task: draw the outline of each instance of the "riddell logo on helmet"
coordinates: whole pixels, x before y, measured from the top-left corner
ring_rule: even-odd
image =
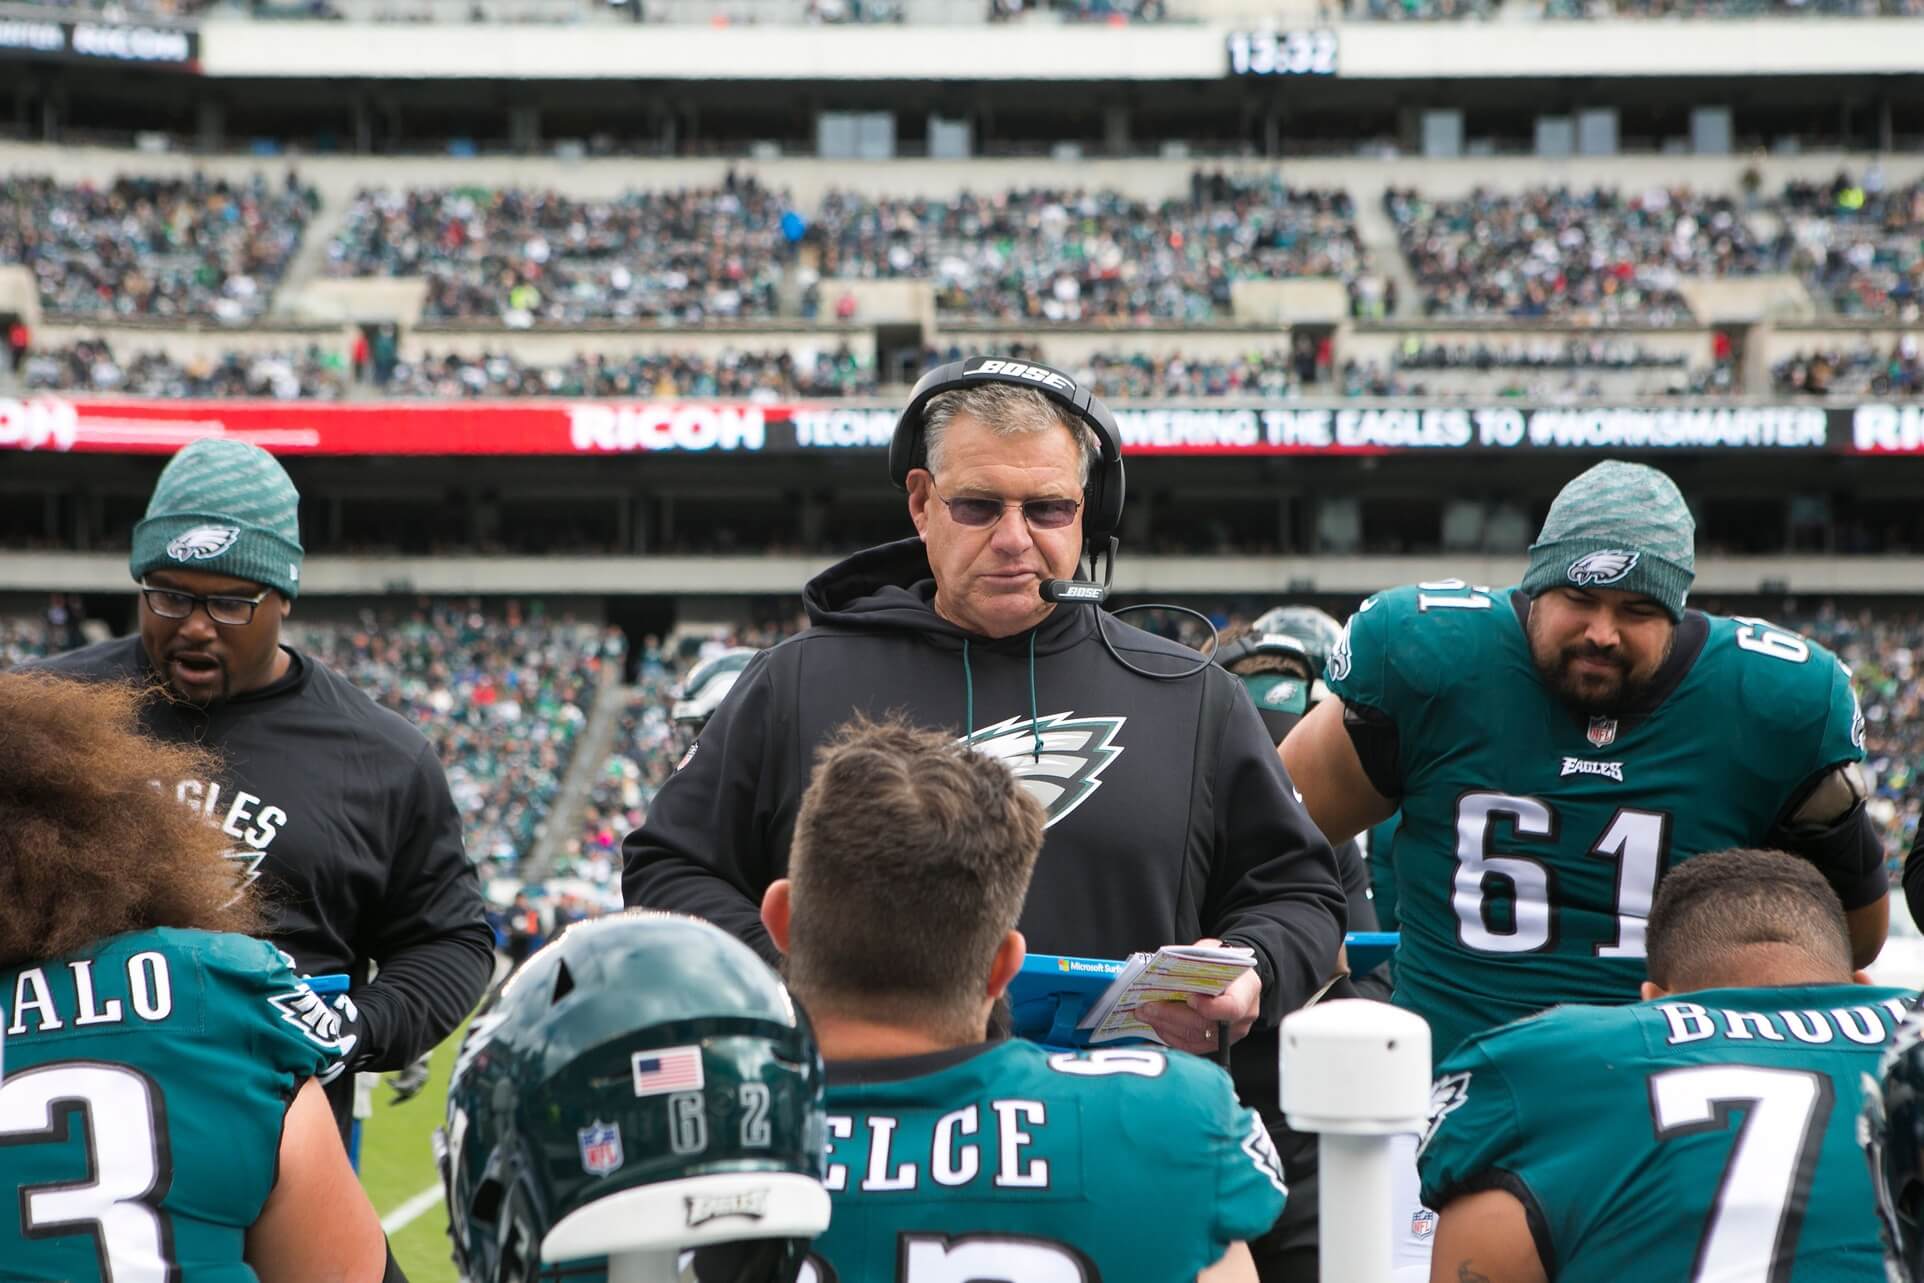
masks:
[[[1072,392],[1075,386],[1065,377],[1052,371],[1020,362],[995,359],[986,361],[969,373],[977,376],[996,374],[1024,379],[1066,392]]]

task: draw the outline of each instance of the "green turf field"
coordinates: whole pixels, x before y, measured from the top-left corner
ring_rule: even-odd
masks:
[[[376,1089],[373,1117],[364,1124],[361,1163],[361,1178],[375,1209],[384,1219],[412,1198],[439,1183],[431,1145],[432,1132],[443,1122],[448,1077],[455,1053],[466,1027],[465,1023],[433,1052],[431,1081],[412,1101],[396,1106],[388,1104],[393,1092],[384,1083]],[[444,1205],[439,1202],[390,1235],[392,1250],[411,1283],[455,1283],[456,1275],[451,1261]]]

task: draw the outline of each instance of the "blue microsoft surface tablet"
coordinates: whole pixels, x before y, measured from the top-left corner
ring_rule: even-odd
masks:
[[[1014,1034],[1052,1047],[1075,1048],[1086,1047],[1088,1031],[1076,1028],[1085,1013],[1123,969],[1125,961],[1050,955],[1030,954],[1009,988]],[[1351,973],[1361,975],[1388,960],[1396,950],[1397,932],[1351,932],[1346,938]]]
[[[1349,932],[1346,938],[1349,965],[1351,974],[1356,977],[1373,970],[1392,957],[1396,949],[1399,938],[1398,932]]]
[[[1073,1049],[1087,1045],[1087,1032],[1075,1027],[1090,1006],[1103,994],[1125,965],[1123,961],[1031,954],[1009,987],[1015,1035],[1051,1046]]]

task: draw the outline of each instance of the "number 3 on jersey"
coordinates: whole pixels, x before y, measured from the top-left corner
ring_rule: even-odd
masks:
[[[1452,899],[1459,926],[1459,939],[1466,947],[1490,953],[1526,953],[1549,949],[1556,939],[1554,875],[1548,864],[1524,854],[1492,852],[1495,825],[1507,821],[1519,839],[1539,839],[1554,843],[1560,834],[1556,810],[1540,799],[1489,792],[1470,792],[1458,800],[1456,863]],[[1656,884],[1667,859],[1670,817],[1660,812],[1619,809],[1589,849],[1588,855],[1617,864],[1614,901],[1617,923],[1615,940],[1595,946],[1595,956],[1621,958],[1645,957],[1645,930]],[[1490,897],[1492,879],[1509,884],[1513,909],[1508,926],[1495,921]]]
[[[168,1227],[157,1205],[171,1178],[171,1159],[164,1128],[156,1125],[163,1112],[152,1081],[138,1071],[114,1064],[68,1061],[23,1070],[0,1084],[0,1145],[51,1143],[65,1145],[76,1118],[85,1135],[89,1180],[20,1188],[21,1230],[31,1237],[90,1232],[97,1237],[102,1283],[163,1283],[176,1277],[179,1269],[170,1259]]]

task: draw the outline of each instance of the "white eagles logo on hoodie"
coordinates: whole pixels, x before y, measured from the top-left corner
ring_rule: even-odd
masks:
[[[1113,742],[1126,721],[1126,717],[1077,717],[1069,711],[1032,719],[1016,716],[974,732],[961,742],[1004,763],[1045,810],[1045,829],[1069,815],[1100,787],[1102,774],[1125,750]],[[1036,746],[1038,733],[1042,742],[1039,757]]]
[[[1571,584],[1580,586],[1605,585],[1621,581],[1638,565],[1641,553],[1629,550],[1607,549],[1590,553],[1572,563],[1565,574]]]
[[[176,561],[205,560],[220,556],[234,545],[240,532],[236,526],[205,525],[190,529],[177,536],[166,545],[166,554]]]

